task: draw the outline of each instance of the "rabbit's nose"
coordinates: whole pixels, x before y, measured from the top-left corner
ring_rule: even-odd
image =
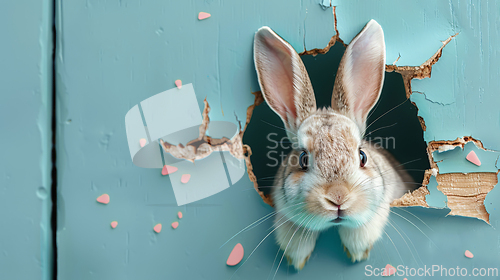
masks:
[[[324,197],[327,203],[332,206],[340,210],[341,205],[345,202],[348,191],[349,190],[345,187],[336,185],[338,186],[334,186],[330,187]]]
[[[334,199],[327,197],[325,197],[325,201],[330,205],[334,207],[339,209],[340,211],[340,207],[341,203],[339,203],[340,199]]]

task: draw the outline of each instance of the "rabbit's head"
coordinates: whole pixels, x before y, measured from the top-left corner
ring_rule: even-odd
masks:
[[[385,68],[385,46],[383,32],[379,24],[372,19],[351,42],[344,53],[337,73],[332,96],[331,108],[317,109],[313,90],[309,77],[300,57],[291,46],[268,27],[261,27],[255,35],[254,48],[254,58],[260,86],[265,100],[272,109],[282,120],[293,147],[299,147],[291,152],[285,160],[277,175],[273,193],[277,210],[283,209],[284,214],[295,209],[313,217],[306,227],[319,230],[334,225],[357,227],[372,217],[383,200],[384,188],[379,168],[375,162],[377,156],[372,157],[363,139],[367,116],[379,98],[384,78]]]

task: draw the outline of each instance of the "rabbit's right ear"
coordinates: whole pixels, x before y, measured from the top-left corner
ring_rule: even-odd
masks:
[[[268,27],[262,27],[255,33],[254,48],[254,60],[260,86],[264,97],[269,106],[281,117],[288,131],[295,133],[303,120],[316,111],[316,102],[310,80],[302,61],[297,53],[290,44],[285,41]]]

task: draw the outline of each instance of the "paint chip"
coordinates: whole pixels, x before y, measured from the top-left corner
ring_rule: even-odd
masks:
[[[468,250],[465,251],[465,256],[468,258],[472,258],[475,256]]]
[[[182,81],[179,79],[175,81],[175,84],[178,89],[181,89],[182,87]]]
[[[167,175],[175,172],[179,169],[178,168],[173,166],[165,165],[162,170],[162,175]]]
[[[198,19],[201,20],[211,17],[211,14],[204,12],[200,12],[198,16]]]
[[[177,214],[178,218],[181,219],[182,219],[183,215],[182,212],[179,211]]]
[[[181,182],[185,184],[189,182],[191,175],[189,174],[183,174],[181,178]]]
[[[158,224],[153,227],[155,228],[153,228],[156,233],[160,233],[162,229],[162,225],[163,224],[159,223]]]
[[[387,264],[383,271],[382,276],[390,276],[396,273],[396,268],[389,264]]]
[[[229,266],[234,266],[241,262],[241,261],[243,258],[244,254],[244,250],[242,245],[240,244],[242,243],[237,243],[231,252],[227,260],[226,264]]]
[[[108,194],[104,194],[102,195],[97,198],[97,202],[104,204],[108,204],[110,202],[110,198]]]
[[[478,166],[481,166],[481,162],[474,151],[471,151],[466,157],[467,160],[474,164]]]
[[[177,222],[173,222],[171,225],[173,229],[176,229],[178,227],[179,223],[176,221]]]
[[[140,146],[143,147],[146,145],[147,141],[145,138],[141,138],[139,142],[140,142]]]
[[[118,223],[117,221],[112,221],[111,224],[110,224],[113,229],[117,227]]]

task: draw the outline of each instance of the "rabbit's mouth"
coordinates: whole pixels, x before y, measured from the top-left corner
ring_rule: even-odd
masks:
[[[337,224],[342,222],[343,220],[343,218],[342,217],[338,217],[335,219],[331,220],[331,222]]]

